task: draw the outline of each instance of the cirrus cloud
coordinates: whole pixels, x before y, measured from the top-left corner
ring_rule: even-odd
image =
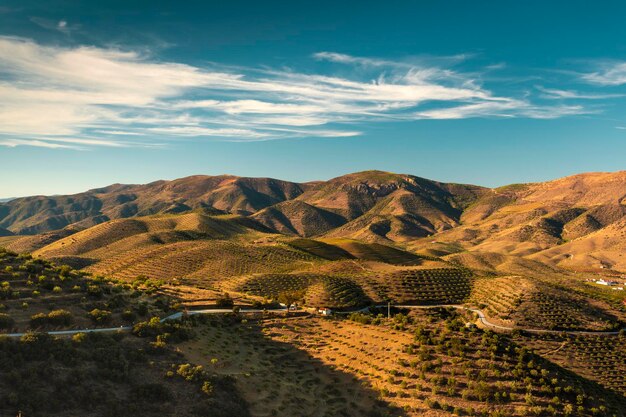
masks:
[[[217,66],[198,67],[182,63],[164,62],[137,52],[89,46],[73,47],[47,46],[22,38],[0,37],[0,145],[9,146],[25,145],[81,149],[93,146],[154,146],[191,138],[215,138],[223,140],[251,141],[301,137],[348,137],[361,135],[360,122],[375,122],[478,117],[507,117],[552,118],[588,112],[580,105],[537,105],[524,97],[518,98],[495,94],[481,85],[476,77],[433,64],[356,57],[328,52],[315,53],[313,59],[329,61],[330,65],[364,66],[372,71],[371,75],[350,77],[283,70],[233,69]],[[456,63],[466,57],[455,57]]]

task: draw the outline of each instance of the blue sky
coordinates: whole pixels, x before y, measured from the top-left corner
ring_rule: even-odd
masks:
[[[518,182],[541,181],[580,172],[626,170],[626,27],[623,23],[626,5],[616,2],[561,1],[337,2],[316,1],[288,2],[183,2],[61,1],[32,2],[0,0],[0,176],[0,197],[76,192],[117,182],[140,183],[197,174],[223,174],[275,177],[299,181],[326,179],[353,171],[379,169],[448,181],[494,186]]]

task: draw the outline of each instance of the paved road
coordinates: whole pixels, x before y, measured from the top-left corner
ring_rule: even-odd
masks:
[[[133,326],[119,326],[119,327],[84,329],[53,331],[45,332],[50,335],[72,335],[80,333],[110,332],[127,331],[132,330]],[[193,310],[185,313],[189,315],[206,314],[217,314],[232,313],[233,309],[204,309],[200,310]],[[261,313],[264,311],[286,311],[286,308],[281,308],[279,309],[264,310],[258,309],[241,309],[239,313]],[[179,319],[183,316],[184,312],[177,312],[159,320],[162,322]],[[0,333],[0,336],[13,337],[21,337],[29,333],[14,333],[4,334]]]
[[[80,333],[108,332],[123,331],[128,331],[132,329],[132,326],[118,326],[120,327],[105,328],[83,329],[72,330],[50,331],[46,332],[47,334],[52,335],[72,335]],[[0,338],[1,336],[12,337],[21,337],[29,333],[14,333],[4,334],[0,333]]]
[[[562,334],[585,335],[617,335],[621,331],[571,331],[533,329],[510,327],[497,325],[489,321],[481,310],[460,305],[451,304],[421,306],[413,305],[395,305],[394,308],[415,309],[452,308],[466,311],[470,311],[476,314],[481,323],[486,327],[498,330],[510,332],[515,330],[539,334]],[[53,331],[46,332],[47,334],[54,335],[72,335],[80,333],[128,331],[132,330],[132,326],[122,326],[118,327]],[[181,312],[177,312],[161,319],[161,322],[180,319],[185,314],[189,315],[208,314],[218,314],[231,313],[233,309],[203,309],[199,310],[190,310],[185,313]],[[279,309],[264,310],[258,309],[242,309],[238,312],[246,314],[278,311],[284,311],[288,310],[284,307]],[[342,312],[339,314],[347,314],[355,312],[363,312],[367,311],[371,308],[387,308],[387,305],[377,305],[351,311]],[[21,337],[28,333],[12,333],[3,335],[9,337]]]
[[[452,305],[449,304],[445,305],[422,306],[406,305],[398,305],[397,308],[418,309],[438,308],[442,307],[449,308],[453,308],[466,311],[470,311],[477,314],[478,318],[483,325],[489,328],[510,332],[515,330],[539,334],[562,334],[585,335],[618,335],[621,331],[590,331],[560,330],[534,329],[511,327],[497,325],[489,321],[481,310],[460,305]]]
[[[234,309],[208,309],[194,310],[190,310],[186,312],[187,315],[210,314],[217,314],[232,313]],[[281,308],[273,309],[249,309],[243,308],[239,310],[239,313],[262,313],[265,311],[270,312],[283,311],[287,311],[286,306]],[[178,312],[170,315],[162,319],[161,318],[161,322],[172,320],[176,320],[182,317],[184,313],[182,312]]]

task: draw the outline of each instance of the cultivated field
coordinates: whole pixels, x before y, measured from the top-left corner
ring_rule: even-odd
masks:
[[[237,386],[249,402],[252,415],[362,416],[367,415],[422,416],[464,415],[473,416],[580,415],[595,415],[599,413],[622,415],[626,400],[614,386],[596,384],[593,378],[585,379],[534,353],[522,344],[504,336],[465,327],[468,319],[451,310],[433,309],[396,315],[390,320],[355,313],[348,319],[328,319],[306,316],[276,318],[259,316],[224,320],[210,319],[198,329],[199,337],[180,346],[184,354],[220,374],[235,377]],[[604,362],[616,366],[622,356],[612,355]]]

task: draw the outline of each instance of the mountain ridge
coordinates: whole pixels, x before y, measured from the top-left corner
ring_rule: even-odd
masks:
[[[494,189],[468,184],[444,183],[410,175],[379,171],[364,171],[344,175],[325,181],[298,183],[269,178],[253,178],[224,175],[215,176],[197,175],[169,181],[162,180],[144,184],[114,184],[67,196],[39,196],[20,198],[0,205],[0,229],[6,235],[46,235],[46,243],[55,235],[67,236],[95,225],[119,219],[129,219],[155,215],[175,215],[196,212],[206,215],[235,215],[245,219],[251,228],[289,236],[340,238],[395,245],[425,254],[435,251],[442,254],[462,250],[528,257],[557,265],[575,268],[613,268],[626,270],[626,262],[619,255],[626,222],[626,171],[607,173],[584,173],[539,183],[512,184]]]

